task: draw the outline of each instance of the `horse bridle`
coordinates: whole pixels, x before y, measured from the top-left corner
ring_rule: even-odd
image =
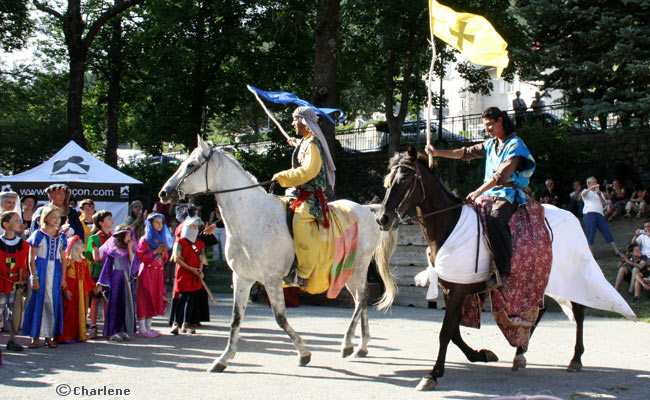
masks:
[[[392,170],[396,170],[400,168],[404,168],[413,171],[414,177],[410,186],[403,198],[397,206],[395,212],[400,222],[401,223],[405,223],[406,220],[402,218],[400,210],[405,203],[410,200],[414,193],[417,185],[419,182],[422,195],[422,199],[419,203],[415,205],[416,207],[421,204],[426,199],[426,195],[422,178],[416,163],[416,167],[406,164],[401,163],[394,166]]]
[[[199,163],[195,166],[190,169],[179,181],[175,188],[176,194],[181,198],[185,197],[179,188],[188,177],[198,170],[204,165],[206,166],[205,171],[205,190],[202,192],[198,192],[194,194],[216,194],[225,193],[243,190],[256,187],[268,185],[274,183],[274,181],[267,181],[255,184],[237,188],[227,189],[216,191],[211,191],[209,188],[209,162],[214,154],[214,149],[210,146],[210,151],[208,155],[204,157],[204,160]],[[272,192],[272,186],[269,190],[269,192]]]
[[[394,166],[393,170],[398,169],[401,167],[412,170],[414,173],[414,178],[412,183],[404,197],[400,202],[395,210],[397,217],[401,224],[408,224],[414,221],[420,223],[420,220],[434,215],[452,210],[461,207],[466,204],[470,204],[472,201],[465,200],[458,204],[439,210],[420,215],[403,218],[399,211],[405,202],[409,200],[413,194],[418,181],[422,192],[422,199],[418,204],[414,205],[416,207],[422,204],[426,199],[426,193],[424,187],[422,176],[416,165],[415,167],[408,164],[403,164],[401,163]]]

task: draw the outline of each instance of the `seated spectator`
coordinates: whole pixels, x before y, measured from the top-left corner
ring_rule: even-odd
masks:
[[[578,180],[574,181],[572,186],[574,191],[570,193],[569,198],[570,198],[569,202],[567,206],[567,210],[573,213],[576,217],[580,217],[582,214],[582,210],[584,206],[584,203],[580,195],[583,189],[581,182]]]
[[[619,180],[614,180],[612,184],[606,185],[606,191],[607,197],[611,200],[611,204],[605,213],[605,217],[608,217],[608,221],[611,222],[617,215],[622,215],[624,210],[627,203],[627,196],[626,189],[621,185]]]
[[[631,239],[631,244],[637,244],[640,246],[641,252],[645,256],[650,258],[650,220],[646,220],[643,225],[643,229],[637,229],[635,232],[635,236]]]
[[[646,264],[645,268],[642,269],[634,275],[632,281],[634,285],[634,295],[633,299],[630,303],[632,306],[638,303],[642,288],[647,291],[650,291],[650,267]]]
[[[621,255],[614,241],[611,231],[603,214],[603,208],[605,205],[605,199],[596,178],[592,176],[586,179],[587,188],[581,192],[581,197],[584,203],[583,214],[583,218],[586,234],[590,248],[593,252],[593,245],[595,238],[596,228],[600,231],[606,242],[610,245],[617,256]]]
[[[635,279],[634,278],[641,270],[646,268],[647,262],[647,257],[642,254],[638,244],[631,244],[628,248],[628,256],[621,255],[621,261],[618,265],[618,271],[615,284],[615,289],[618,289],[623,280],[630,280],[630,286],[628,292],[633,295],[633,291]]]
[[[632,211],[637,213],[636,217],[639,218],[647,212],[648,202],[649,193],[647,189],[642,190],[636,190],[632,193],[630,198],[626,205],[625,210],[626,212],[625,217],[631,217]]]
[[[559,197],[555,189],[555,185],[553,180],[549,178],[545,182],[545,188],[542,190],[540,198],[540,203],[547,204],[551,204],[559,207],[560,203],[559,202]]]

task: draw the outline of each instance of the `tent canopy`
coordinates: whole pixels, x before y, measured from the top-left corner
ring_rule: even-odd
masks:
[[[55,183],[84,182],[95,183],[142,184],[140,181],[133,178],[102,162],[86,151],[73,141],[72,140],[50,159],[42,164],[27,171],[15,175],[0,178],[4,182],[46,182]]]
[[[46,162],[30,170],[11,176],[0,177],[0,191],[12,190],[18,193],[21,198],[28,194],[36,195],[40,201],[47,201],[45,190],[49,185],[56,183],[63,183],[69,186],[71,190],[71,196],[79,200],[87,198],[91,199],[95,202],[97,210],[106,209],[111,211],[116,223],[120,223],[126,216],[130,199],[131,185],[143,185],[143,183],[113,168],[99,160],[79,146],[73,141],[71,141]]]

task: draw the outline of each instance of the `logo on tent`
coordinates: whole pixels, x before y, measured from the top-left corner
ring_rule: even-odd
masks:
[[[129,198],[130,188],[127,184],[126,186],[121,186],[120,189],[120,197],[123,198]]]
[[[11,185],[12,184],[6,184],[1,187],[1,190],[2,192],[7,191],[13,191],[13,189]]]
[[[85,160],[80,156],[73,156],[65,160],[59,160],[55,161],[53,165],[52,170],[53,175],[75,174],[80,175],[89,173],[90,165],[81,163]]]

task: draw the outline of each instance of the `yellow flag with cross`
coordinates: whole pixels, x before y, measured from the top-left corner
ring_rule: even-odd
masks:
[[[440,4],[434,0],[430,0],[430,8],[431,28],[434,35],[459,51],[473,63],[483,65],[496,67],[498,80],[504,68],[508,66],[509,61],[507,47],[507,42],[503,39],[486,18],[479,15],[468,13],[459,13],[448,7]]]

